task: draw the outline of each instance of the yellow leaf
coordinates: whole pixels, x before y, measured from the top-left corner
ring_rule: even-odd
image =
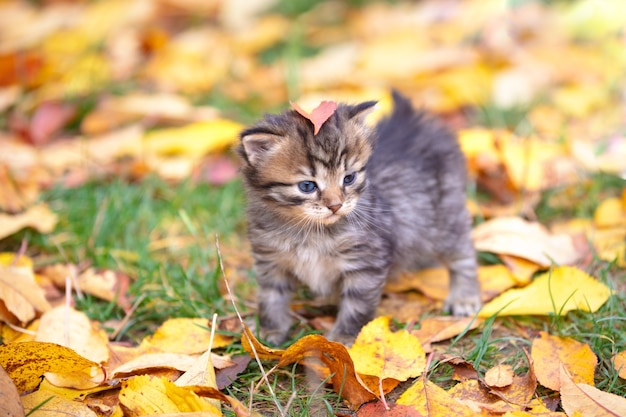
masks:
[[[28,414],[35,417],[39,416],[62,417],[72,416],[73,417],[97,417],[97,414],[88,407],[88,405],[78,401],[74,401],[50,391],[44,389],[40,389],[32,393],[22,396],[22,403],[25,411],[32,412]],[[32,411],[36,408],[40,409],[36,411]]]
[[[225,119],[216,119],[209,121],[192,123],[181,127],[165,128],[152,131],[146,134],[144,142],[146,150],[162,155],[168,155],[183,154],[189,157],[198,158],[208,153],[220,151],[235,143],[238,139],[238,135],[243,126],[236,122]]]
[[[514,374],[513,369],[510,365],[502,364],[489,369],[485,374],[485,382],[487,386],[500,388],[512,385]]]
[[[188,386],[192,385],[199,386],[206,386],[218,389],[216,378],[215,370],[212,359],[212,353],[208,351],[196,359],[196,360],[188,370],[175,381],[175,385],[180,386]],[[219,401],[210,399],[208,400],[217,410],[221,409],[221,405]]]
[[[382,380],[390,378],[402,381],[422,375],[426,362],[424,351],[418,338],[406,330],[390,331],[389,326],[390,317],[385,316],[376,318],[364,326],[349,351],[350,356],[354,363],[356,371],[360,374],[375,376]]]
[[[391,292],[400,292],[410,290],[418,290],[428,297],[435,300],[445,300],[449,291],[449,271],[445,268],[441,267],[439,268],[429,268],[414,272],[404,274],[394,281],[387,283],[385,290]],[[516,285],[516,280],[513,275],[506,266],[502,265],[479,266],[478,273],[478,278],[481,289],[481,296],[483,301],[491,299],[506,290]]]
[[[108,336],[104,330],[102,330],[97,322],[92,323],[84,313],[67,306],[62,305],[52,309],[41,316],[40,323],[36,337],[36,341],[53,343],[71,348],[73,350],[80,355],[95,362],[102,363],[106,362],[109,357],[108,342]]]
[[[98,364],[79,355],[71,349],[51,343],[37,342],[22,342],[0,346],[0,364],[7,372],[20,392],[31,390],[37,387],[43,374],[49,372],[58,374],[75,376],[87,381],[97,378],[104,379],[104,373]]]
[[[170,319],[163,323],[152,336],[147,337],[140,343],[140,348],[145,349],[153,348],[163,352],[187,354],[203,353],[209,348],[210,334],[209,323],[207,319],[197,318],[177,318]],[[215,333],[212,348],[219,348],[227,346],[232,343],[233,338],[228,336],[222,335]]]
[[[573,416],[580,412],[580,416],[591,417],[608,417],[613,416],[618,417],[626,415],[626,398],[622,397],[599,390],[588,384],[575,382],[575,378],[572,377],[564,365],[560,364],[559,369],[561,403],[568,416]]]
[[[618,226],[626,226],[626,207],[621,198],[615,197],[603,200],[597,208],[594,214],[594,222],[597,227],[602,228],[606,228]]]
[[[133,377],[123,382],[119,396],[120,404],[128,410],[124,415],[133,416],[140,416],[170,413],[205,411],[207,416],[222,416],[221,411],[186,387],[178,387],[172,382],[164,378],[155,378],[145,375]]]
[[[59,217],[49,209],[47,205],[41,204],[36,206],[31,207],[24,212],[13,215],[0,213],[0,239],[7,237],[26,227],[30,227],[35,229],[41,233],[50,233],[56,225]]]
[[[410,406],[422,414],[430,416],[453,416],[461,417],[466,416],[468,417],[476,415],[475,411],[463,404],[453,397],[447,392],[433,383],[421,377],[399,397],[395,403]]]
[[[496,298],[483,307],[479,313],[479,317],[488,317],[497,313],[499,316],[510,315],[536,315],[563,314],[572,310],[578,310],[594,312],[604,304],[611,294],[611,290],[607,286],[596,280],[584,272],[574,267],[556,267],[549,271],[540,275],[528,286],[520,289],[511,289]]]
[[[586,383],[592,385],[594,384],[594,373],[597,362],[597,358],[588,345],[567,337],[561,337],[553,336],[545,332],[540,332],[540,337],[533,340],[531,355],[534,365],[534,369],[538,380],[540,384],[556,391],[560,390],[560,372],[559,368],[562,364],[572,376],[575,382]]]

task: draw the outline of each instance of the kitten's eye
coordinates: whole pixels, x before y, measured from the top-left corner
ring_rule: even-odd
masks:
[[[346,185],[350,185],[355,182],[357,174],[355,173],[351,173],[353,174],[346,175],[343,180],[343,183]]]
[[[311,193],[317,189],[317,185],[315,182],[311,181],[303,181],[298,183],[298,187],[302,192],[307,193]]]

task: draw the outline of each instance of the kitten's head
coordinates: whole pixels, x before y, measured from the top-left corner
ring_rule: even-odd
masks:
[[[367,102],[356,105],[339,105],[336,111],[322,126],[318,133],[314,135],[312,122],[293,110],[279,115],[269,115],[243,132],[238,152],[244,162],[243,173],[251,205],[261,203],[287,220],[295,223],[310,224],[332,224],[353,211],[361,194],[367,185],[365,168],[372,151],[371,132],[364,122],[364,117],[374,106],[376,102]]]

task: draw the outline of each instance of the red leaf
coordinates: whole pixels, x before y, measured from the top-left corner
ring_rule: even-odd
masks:
[[[324,100],[314,109],[309,113],[304,110],[298,105],[295,103],[290,101],[292,108],[298,112],[298,113],[312,122],[314,127],[314,135],[317,135],[322,125],[330,118],[337,108],[337,104],[333,101],[328,101]]]

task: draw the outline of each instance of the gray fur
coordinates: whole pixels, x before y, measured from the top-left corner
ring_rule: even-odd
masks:
[[[263,335],[270,343],[279,344],[285,340],[292,322],[288,304],[297,285],[302,282],[321,295],[339,295],[339,314],[328,338],[349,343],[365,323],[373,318],[385,281],[402,272],[434,261],[446,265],[450,271],[451,289],[444,307],[456,315],[472,315],[480,308],[479,286],[476,277],[476,258],[470,239],[471,221],[465,205],[465,161],[454,136],[439,123],[414,110],[407,99],[394,92],[394,112],[373,130],[366,128],[361,116],[375,103],[369,102],[354,106],[341,105],[315,136],[310,122],[294,111],[268,116],[242,133],[242,145],[237,149],[244,163],[242,170],[248,197],[249,232],[258,280],[259,317]],[[320,185],[314,193],[302,193],[296,184],[301,181],[314,181]],[[345,185],[342,181],[353,172],[358,172],[353,184]]]

